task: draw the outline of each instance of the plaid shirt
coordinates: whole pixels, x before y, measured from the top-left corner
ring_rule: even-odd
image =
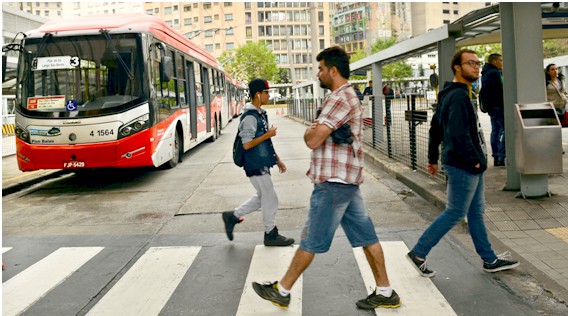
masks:
[[[334,130],[346,123],[350,124],[353,142],[351,145],[345,144],[334,144],[331,136],[328,136],[321,146],[313,150],[311,154],[311,158],[310,167],[306,174],[312,181],[315,184],[327,181],[343,182],[358,185],[363,182],[363,176],[362,172],[363,166],[362,135],[362,106],[352,86],[346,83],[342,86],[333,92],[326,98],[321,107],[321,113],[316,120],[318,123],[326,125]]]

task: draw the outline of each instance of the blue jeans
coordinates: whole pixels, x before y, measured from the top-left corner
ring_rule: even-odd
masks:
[[[340,223],[352,247],[363,247],[371,245],[378,242],[378,238],[371,220],[366,210],[360,190],[358,185],[345,184],[330,182],[324,182],[315,185],[310,200],[310,208],[307,219],[302,232],[300,246],[304,251],[314,254],[327,252],[331,245],[334,234]]]
[[[496,108],[489,111],[492,127],[490,140],[491,142],[492,156],[496,158],[503,159],[506,157],[505,152],[505,137],[504,116],[504,112],[503,108]]]
[[[434,221],[426,230],[422,235],[412,250],[415,255],[420,258],[425,258],[431,250],[441,239],[446,234],[467,215],[469,230],[477,253],[482,258],[484,262],[492,262],[497,258],[488,239],[483,217],[485,205],[484,190],[484,181],[483,174],[472,174],[463,170],[450,166],[445,165],[443,166],[447,176],[447,203],[445,211],[439,216]]]

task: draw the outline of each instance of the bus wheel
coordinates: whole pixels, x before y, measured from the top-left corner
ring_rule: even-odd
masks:
[[[218,137],[219,133],[218,125],[217,120],[218,119],[215,119],[213,135],[209,138],[209,142],[215,142]]]
[[[179,161],[180,153],[180,146],[181,144],[180,139],[180,135],[179,131],[176,131],[175,134],[174,142],[172,150],[172,157],[165,165],[166,168],[169,169],[176,167]]]
[[[218,136],[219,138],[222,132],[222,122],[220,118],[218,125]]]

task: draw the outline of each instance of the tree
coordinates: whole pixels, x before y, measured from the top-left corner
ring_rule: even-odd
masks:
[[[411,66],[404,61],[399,61],[394,63],[388,64],[383,66],[382,73],[382,77],[385,79],[391,79],[398,82],[404,78],[412,77],[412,70]],[[381,51],[386,49],[396,44],[396,37],[390,37],[386,39],[379,39],[374,42],[371,46],[371,55]]]
[[[391,36],[391,37],[384,39],[377,39],[371,46],[371,54],[373,54],[379,52],[388,48],[396,44],[396,38]]]
[[[543,58],[550,58],[558,56],[567,55],[568,53],[568,39],[548,39],[543,41]],[[480,60],[487,61],[488,56],[493,53],[497,53],[502,54],[502,47],[501,43],[496,43],[490,44],[477,45],[465,47],[473,50],[477,53]]]
[[[391,79],[399,83],[403,78],[407,78],[412,77],[412,70],[411,66],[404,61],[399,61],[394,63],[389,64],[383,67],[382,72],[382,77],[386,79]]]
[[[350,56],[350,58],[349,62],[352,63],[367,57],[367,54],[362,50],[361,50]],[[366,76],[362,75],[351,75],[350,78],[352,80],[363,80],[367,78]]]
[[[288,69],[284,69],[280,68],[279,70],[278,77],[275,81],[275,83],[290,83],[290,74],[289,76],[290,70]]]
[[[492,44],[488,44],[476,45],[465,47],[464,48],[470,49],[476,52],[478,56],[478,58],[482,61],[487,61],[487,59],[491,54],[495,53],[503,55],[502,54],[502,47],[501,43],[496,43]]]
[[[544,40],[543,43],[543,50],[544,58],[550,58],[564,55],[568,55],[568,39],[551,39],[549,40]]]
[[[276,57],[264,42],[249,42],[244,45],[236,49],[223,52],[219,59],[224,66],[225,70],[229,72],[232,77],[242,81],[246,81],[250,82],[253,78],[262,78],[268,81],[274,82],[279,80],[279,69],[276,63]]]

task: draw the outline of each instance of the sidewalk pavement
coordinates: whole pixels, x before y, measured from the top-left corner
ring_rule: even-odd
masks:
[[[554,195],[547,197],[530,199],[516,198],[517,191],[503,191],[507,176],[506,167],[490,167],[485,174],[486,213],[485,218],[490,237],[495,249],[510,249],[514,257],[520,260],[522,264],[535,268],[529,269],[536,279],[546,284],[546,290],[552,292],[555,297],[563,301],[568,302],[568,154],[563,156],[563,174],[548,175],[549,190]],[[391,159],[367,146],[364,153],[393,177],[404,183],[421,196],[443,210],[446,199],[444,184],[436,181],[422,172],[415,172],[408,167]],[[20,172],[17,166],[16,154],[2,158],[2,192],[3,196],[17,191],[50,178],[56,177],[71,171],[61,170],[42,170],[31,172]]]
[[[552,193],[552,197],[525,199],[517,197],[517,191],[503,191],[507,178],[507,167],[495,167],[490,165],[485,174],[485,195],[486,201],[485,222],[494,249],[511,251],[514,258],[519,260],[524,265],[529,264],[535,269],[529,269],[534,278],[547,285],[545,290],[552,292],[554,296],[564,302],[568,302],[568,154],[563,156],[563,174],[548,175],[548,190]],[[445,184],[434,181],[429,175],[421,172],[414,172],[407,166],[390,159],[385,155],[367,147],[364,153],[389,174],[405,184],[421,196],[443,210],[446,202]]]

